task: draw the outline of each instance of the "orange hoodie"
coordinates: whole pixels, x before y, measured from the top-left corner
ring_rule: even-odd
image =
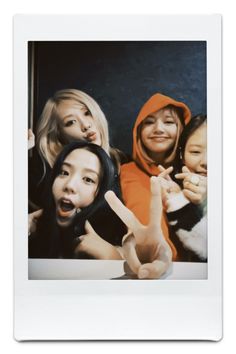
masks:
[[[128,163],[121,166],[121,171],[120,178],[121,182],[122,196],[125,204],[136,216],[143,224],[148,224],[149,220],[149,212],[151,195],[150,188],[150,176],[154,175],[158,175],[160,171],[155,163],[145,156],[138,140],[137,129],[141,122],[149,115],[169,105],[171,105],[182,108],[185,124],[191,119],[191,113],[188,107],[184,103],[176,101],[170,97],[157,93],[150,98],[143,106],[136,120],[133,131],[133,162]],[[173,260],[177,259],[177,252],[169,237],[167,222],[163,214],[162,223],[162,229],[165,237],[172,249],[173,255]]]

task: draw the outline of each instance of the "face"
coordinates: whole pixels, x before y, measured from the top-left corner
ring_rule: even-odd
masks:
[[[83,105],[73,101],[62,101],[57,108],[57,113],[59,121],[60,130],[64,139],[68,142],[76,141],[80,139],[86,140],[95,144],[101,146],[101,135],[90,112],[87,107]]]
[[[141,133],[141,139],[143,144],[147,151],[148,155],[153,158],[156,153],[165,153],[169,151],[174,145],[177,137],[177,123],[176,119],[168,108],[164,110],[160,110],[152,114],[146,118],[143,122]]]
[[[89,205],[94,201],[98,188],[99,182],[100,170],[101,168],[99,159],[96,155],[84,149],[75,149],[69,154],[68,154],[63,163],[59,174],[54,181],[52,189],[53,194],[56,207],[56,216],[57,222],[61,227],[65,227],[71,224],[72,221],[77,212]]]
[[[184,158],[184,162],[191,172],[192,172],[206,176],[207,176],[207,125],[208,124],[204,123],[191,135],[187,142],[185,149]]]

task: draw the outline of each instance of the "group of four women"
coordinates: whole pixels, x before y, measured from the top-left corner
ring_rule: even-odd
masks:
[[[81,91],[73,89],[57,91],[54,96],[47,101],[41,116],[36,135],[37,148],[43,164],[43,172],[36,189],[34,178],[36,174],[34,168],[30,167],[30,198],[40,209],[29,215],[29,257],[46,258],[84,258],[107,259],[125,259],[128,265],[128,269],[140,278],[158,278],[167,270],[172,260],[179,261],[206,261],[207,257],[206,205],[207,193],[207,122],[205,114],[191,117],[190,109],[184,104],[159,93],[152,96],[142,107],[134,125],[132,161],[127,161],[119,150],[110,147],[107,121],[98,104],[88,95]]]

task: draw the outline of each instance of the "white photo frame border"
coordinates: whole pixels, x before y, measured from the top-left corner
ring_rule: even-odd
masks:
[[[14,336],[18,340],[182,340],[220,340],[222,336],[222,183],[221,72],[221,15],[215,15],[84,15],[16,15],[14,19],[14,262],[15,308]],[[208,128],[208,280],[161,280],[157,281],[123,280],[110,281],[106,280],[52,280],[28,280],[27,199],[28,182],[27,169],[28,162],[27,156],[28,88],[28,41],[58,41],[100,40],[164,40],[201,40],[207,42],[207,104]]]

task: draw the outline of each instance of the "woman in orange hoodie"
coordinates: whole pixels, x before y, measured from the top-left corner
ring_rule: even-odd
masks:
[[[191,113],[188,107],[183,103],[175,100],[167,96],[157,93],[150,98],[143,106],[136,120],[133,131],[133,162],[122,165],[120,179],[121,181],[122,195],[126,207],[132,211],[142,224],[148,225],[149,221],[149,210],[151,197],[150,184],[150,176],[158,176],[162,170],[157,166],[162,165],[165,169],[176,164],[176,153],[178,146],[179,138],[184,126],[191,119]],[[162,218],[162,228],[164,235],[172,250],[173,260],[178,260],[177,252],[169,237],[167,222],[164,216]]]

